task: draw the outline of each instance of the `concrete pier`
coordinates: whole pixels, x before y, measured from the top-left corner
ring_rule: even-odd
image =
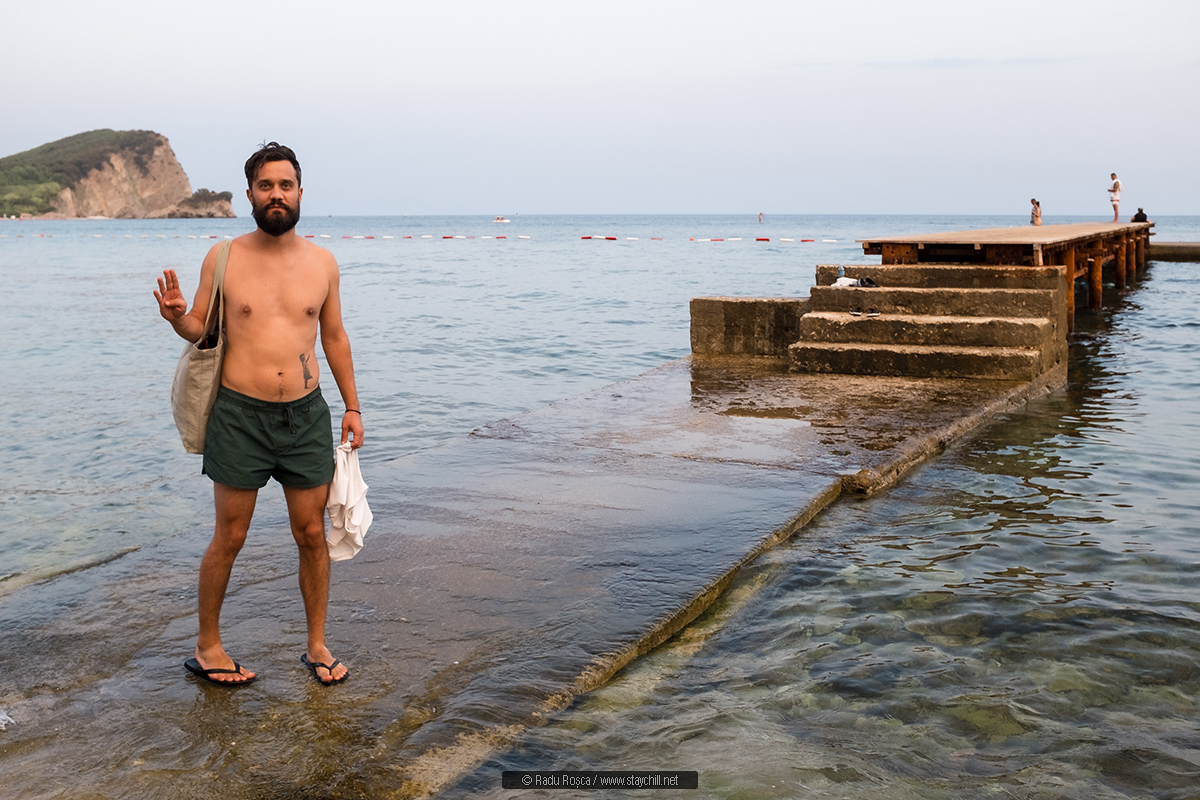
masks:
[[[1148,260],[1161,261],[1200,262],[1200,242],[1162,242],[1156,241],[1149,248]]]

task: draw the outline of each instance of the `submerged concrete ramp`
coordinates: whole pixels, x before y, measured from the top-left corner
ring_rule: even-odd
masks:
[[[733,580],[741,566],[796,533],[810,518],[845,492],[873,492],[991,416],[1063,382],[1061,369],[1039,383],[789,374],[784,359],[691,358],[665,365],[639,377],[480,429],[469,438],[401,461],[371,476],[374,508],[383,525],[364,552],[338,572],[337,604],[361,612],[339,626],[339,641],[393,643],[391,659],[371,659],[361,666],[355,685],[367,684],[381,725],[372,759],[361,764],[372,796],[434,795],[580,694],[605,683],[621,667],[665,640],[705,609]]]
[[[13,593],[0,608],[0,650],[23,659],[0,678],[0,701],[15,722],[0,740],[5,797],[200,797],[217,790],[224,798],[432,797],[455,785],[497,752],[693,620],[732,582],[741,566],[796,533],[810,518],[846,492],[874,492],[993,415],[1063,382],[1064,370],[1053,370],[1037,382],[924,379],[788,373],[788,360],[692,357],[616,384],[481,428],[467,438],[366,470],[375,520],[365,549],[352,561],[335,564],[329,626],[331,649],[353,669],[350,680],[338,687],[319,687],[299,662],[304,630],[287,521],[264,512],[236,569],[222,618],[224,643],[261,678],[255,685],[232,690],[195,682],[180,666],[194,645],[195,552],[182,554],[179,537],[97,567],[56,594]],[[202,549],[208,520],[196,520],[192,537]],[[52,614],[35,604],[62,595]],[[139,621],[114,630],[113,618]]]

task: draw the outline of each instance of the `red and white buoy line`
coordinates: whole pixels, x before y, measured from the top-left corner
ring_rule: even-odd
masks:
[[[305,239],[325,240],[415,240],[531,240],[530,235],[519,235],[512,237],[505,235],[443,235],[423,234],[401,235],[358,235],[302,234]],[[687,241],[691,243],[730,243],[743,241],[793,243],[837,243],[839,239],[827,238],[822,239],[787,237],[739,237],[711,238],[689,237]],[[232,235],[192,234],[155,235],[145,234],[137,235],[129,234],[117,235],[91,234],[91,238],[100,239],[180,239],[184,238],[204,240],[219,239],[233,239]],[[664,237],[653,236],[649,237],[598,235],[582,235],[580,240],[633,242],[642,241],[664,241]],[[55,238],[55,234],[32,233],[28,234],[0,234],[0,239],[19,238]],[[78,238],[88,238],[88,234],[80,234]]]
[[[745,241],[768,242],[773,240],[769,237],[742,237],[708,238],[689,237],[688,242],[740,242]],[[621,237],[602,235],[583,235],[581,240],[606,241],[620,241]],[[819,241],[813,238],[778,237],[774,241],[788,243],[797,242],[810,243]],[[840,240],[827,237],[819,240],[823,243],[834,243]],[[623,237],[624,241],[639,241],[639,237]],[[647,237],[652,241],[662,241],[664,237]]]

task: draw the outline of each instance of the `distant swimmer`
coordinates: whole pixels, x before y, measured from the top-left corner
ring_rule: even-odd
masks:
[[[1115,172],[1111,174],[1112,184],[1108,191],[1112,205],[1114,214],[1113,222],[1119,222],[1118,209],[1122,185]]]
[[[763,214],[761,211],[758,216],[758,223],[762,225],[763,218]]]
[[[497,216],[491,221],[494,223],[507,223],[511,221],[501,216]]]
[[[1030,200],[1032,205],[1031,213],[1030,224],[1034,226],[1042,226],[1042,214],[1040,204],[1038,200],[1035,198]]]

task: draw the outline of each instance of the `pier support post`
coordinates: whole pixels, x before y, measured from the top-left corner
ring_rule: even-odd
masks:
[[[1128,280],[1132,283],[1139,278],[1136,262],[1136,236],[1132,235],[1126,235],[1126,272]]]
[[[1126,288],[1127,282],[1127,276],[1126,253],[1127,250],[1126,239],[1123,235],[1115,240],[1115,261],[1114,268],[1116,286],[1118,290],[1122,290]]]
[[[1065,268],[1067,315],[1067,332],[1073,332],[1075,328],[1075,297],[1076,269],[1075,248],[1067,247],[1062,251],[1061,262]]]
[[[1088,277],[1089,299],[1089,308],[1095,311],[1099,311],[1102,307],[1102,277],[1103,257],[1099,256],[1088,257]]]
[[[1147,236],[1145,232],[1139,232],[1137,237],[1136,254],[1136,266],[1139,276],[1144,273],[1146,264],[1146,252]]]

